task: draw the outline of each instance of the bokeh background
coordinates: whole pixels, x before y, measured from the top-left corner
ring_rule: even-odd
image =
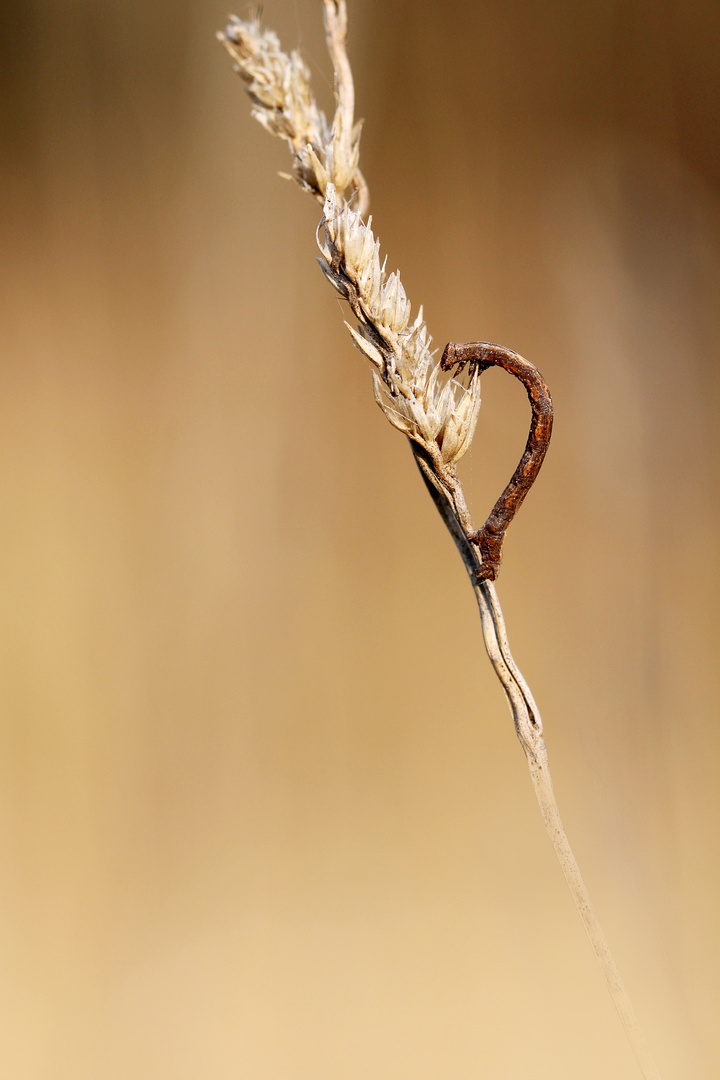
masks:
[[[0,1074],[14,1080],[467,1080],[633,1080],[638,1074],[543,830],[501,690],[488,667],[465,571],[424,490],[406,445],[373,404],[368,372],[342,326],[344,312],[313,263],[318,206],[276,173],[288,167],[287,150],[259,128],[215,34],[227,12],[208,0],[5,0],[1,7],[2,362],[0,366],[0,734]],[[720,8],[709,0],[548,0],[425,4],[352,0],[350,45],[375,227],[415,306],[422,302],[435,341],[493,339],[518,350],[541,368],[556,400],[555,438],[539,483],[511,528],[499,587],[514,652],[541,706],[564,822],[665,1080],[720,1076],[719,513],[720,298]],[[498,371],[484,376],[482,424],[463,473],[476,520],[481,522],[519,457],[529,418],[522,387]],[[317,0],[265,0],[264,21],[307,56],[323,103],[331,107],[331,80]]]

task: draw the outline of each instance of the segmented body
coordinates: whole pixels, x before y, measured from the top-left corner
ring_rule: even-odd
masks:
[[[440,363],[444,371],[455,368],[459,374],[466,365],[481,372],[492,366],[501,367],[519,379],[526,389],[532,410],[531,425],[524,453],[510,480],[481,529],[469,536],[470,541],[478,545],[482,560],[477,576],[482,580],[496,580],[502,557],[502,546],[506,530],[535,480],[541,467],[549,445],[553,422],[552,400],[546,384],[538,370],[520,355],[498,345],[482,342],[459,344],[450,342],[445,349]]]

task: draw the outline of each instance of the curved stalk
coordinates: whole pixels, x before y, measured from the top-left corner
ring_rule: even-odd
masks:
[[[563,827],[553,787],[546,755],[544,765],[528,759],[529,771],[544,823],[570,891],[612,998],[645,1080],[661,1080],[659,1072],[651,1056],[628,994],[581,875],[580,870]]]
[[[537,371],[517,354],[488,343],[449,344],[440,364],[435,364],[421,310],[410,324],[410,306],[398,273],[387,275],[379,259],[379,242],[363,219],[368,209],[369,191],[358,165],[360,126],[354,122],[354,88],[346,49],[347,17],[345,0],[323,0],[326,38],[335,73],[336,113],[330,128],[310,91],[309,72],[297,54],[284,55],[274,34],[261,28],[258,15],[247,23],[233,17],[220,39],[232,56],[253,102],[253,113],[270,132],[286,140],[293,154],[293,178],[323,204],[325,242],[321,246],[320,267],[337,292],[347,301],[357,320],[357,328],[348,325],[355,343],[372,366],[376,400],[391,423],[409,437],[419,470],[464,562],[476,596],[486,650],[506,694],[547,831],[645,1080],[660,1080],[562,826],[552,786],[540,715],[531,693],[510,652],[502,613],[492,579],[499,563],[501,536],[540,467],[550,433],[549,393]],[[496,362],[524,381],[533,409],[533,425],[521,463],[482,530],[475,532],[454,466],[470,446],[480,405],[478,372]],[[441,386],[437,380],[440,369],[470,363],[476,366],[467,389],[454,382]],[[357,211],[350,209],[350,199],[357,199]],[[484,562],[484,581],[477,575]]]
[[[413,452],[428,490],[462,557],[477,600],[486,651],[506,694],[517,734],[526,756],[531,779],[546,830],[613,1001],[643,1076],[644,1080],[662,1080],[651,1056],[627,991],[594,908],[563,826],[553,788],[540,714],[531,693],[510,652],[503,615],[494,585],[491,581],[478,581],[477,570],[480,564],[462,522],[467,513],[459,484],[452,491],[440,483],[430,461],[413,445]]]

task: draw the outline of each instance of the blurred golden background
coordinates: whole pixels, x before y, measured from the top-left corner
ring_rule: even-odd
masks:
[[[319,207],[276,173],[289,167],[287,151],[249,118],[249,104],[215,35],[227,16],[220,5],[181,0],[6,0],[2,7],[2,363],[0,367],[1,632],[0,877],[0,1074],[13,1080],[471,1080],[634,1080],[637,1070],[546,838],[501,690],[486,660],[466,574],[414,468],[408,448],[373,403],[368,372],[342,326],[344,312],[313,263]],[[542,709],[555,783],[568,833],[665,1080],[720,1076],[719,600],[720,8],[709,0],[419,4],[350,0],[350,44],[375,228],[415,307],[422,302],[436,344],[485,338],[518,350],[542,370],[556,400],[555,436],[542,476],[509,533],[499,587],[514,653]],[[463,472],[479,525],[520,457],[530,415],[521,386],[497,371],[485,375],[480,430]],[[263,20],[306,56],[327,109],[332,83],[317,0],[266,0]]]

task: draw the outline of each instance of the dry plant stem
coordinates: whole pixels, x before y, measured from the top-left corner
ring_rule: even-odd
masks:
[[[550,397],[538,372],[517,354],[487,343],[449,344],[443,357],[447,367],[470,365],[469,385],[465,388],[456,380],[442,381],[444,363],[435,361],[421,308],[412,322],[411,306],[397,272],[387,275],[379,257],[380,245],[366,220],[368,190],[359,168],[360,125],[354,122],[354,86],[346,51],[347,18],[345,0],[322,0],[327,44],[335,72],[336,112],[330,125],[311,94],[309,70],[297,53],[283,54],[276,36],[260,26],[259,16],[245,23],[234,17],[220,38],[233,60],[253,104],[253,114],[269,132],[285,140],[293,156],[293,179],[323,204],[319,263],[329,283],[348,304],[356,319],[356,327],[347,324],[354,342],[371,366],[376,401],[391,424],[407,436],[426,485],[462,556],[477,599],[486,650],[507,696],[517,734],[524,751],[545,825],[645,1080],[661,1080],[651,1060],[627,994],[595,914],[561,822],[551,782],[540,714],[529,690],[510,653],[502,613],[492,580],[499,564],[501,537],[538,471],[551,433]],[[521,463],[482,531],[474,529],[455,467],[471,445],[480,407],[480,371],[497,363],[525,382],[533,409],[533,425]]]
[[[510,652],[503,616],[494,584],[490,581],[479,581],[477,575],[479,563],[462,521],[467,512],[459,483],[451,488],[439,482],[431,461],[413,446],[413,452],[430,494],[462,557],[477,600],[486,651],[507,696],[517,735],[525,753],[531,778],[544,823],[564,876],[622,1023],[645,1080],[661,1080],[660,1074],[651,1057],[628,994],[593,906],[563,826],[553,788],[540,715],[531,693]]]
[[[337,101],[343,117],[343,127],[345,131],[352,132],[354,126],[355,98],[353,76],[346,49],[347,31],[347,13],[345,3],[340,4],[335,0],[323,0],[323,15],[327,46],[332,62],[335,75],[335,90]],[[357,166],[354,174],[358,203],[358,210],[362,217],[366,217],[369,209],[369,188],[360,170]]]
[[[527,759],[532,782],[544,822],[567,883],[597,959],[612,998],[645,1080],[661,1080],[659,1072],[651,1056],[627,992],[598,919],[563,827],[552,785],[547,759],[543,762]]]

